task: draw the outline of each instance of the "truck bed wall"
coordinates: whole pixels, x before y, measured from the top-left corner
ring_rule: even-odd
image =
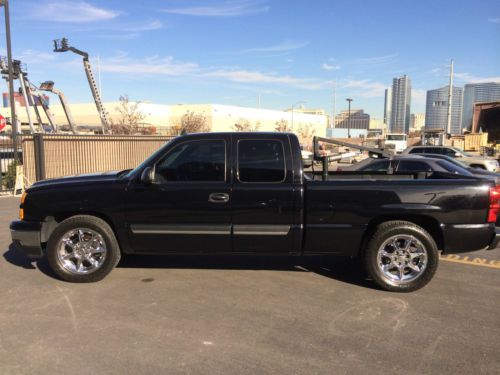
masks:
[[[352,256],[357,255],[366,231],[372,223],[383,217],[412,221],[416,218],[424,218],[434,222],[443,232],[446,250],[462,247],[466,241],[466,248],[487,246],[476,242],[472,233],[467,232],[467,226],[474,228],[474,223],[489,227],[485,224],[489,202],[489,183],[481,180],[385,180],[347,179],[345,180],[319,181],[305,181],[305,231],[304,254],[331,253]],[[453,236],[453,228],[460,228],[460,238]]]

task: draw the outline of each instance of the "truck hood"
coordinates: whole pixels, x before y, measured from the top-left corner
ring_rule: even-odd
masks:
[[[76,185],[90,183],[111,183],[117,180],[117,176],[122,172],[120,171],[110,171],[106,172],[92,173],[86,174],[82,174],[67,176],[39,181],[31,185],[30,189],[36,189],[50,187],[57,185],[65,184],[74,184]]]

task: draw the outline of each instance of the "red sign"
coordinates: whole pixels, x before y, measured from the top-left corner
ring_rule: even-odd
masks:
[[[0,116],[0,131],[1,131],[6,127],[7,123],[5,118],[1,115]]]

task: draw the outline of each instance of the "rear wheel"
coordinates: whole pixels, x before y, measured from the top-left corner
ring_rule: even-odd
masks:
[[[399,292],[410,292],[422,288],[431,280],[437,270],[439,255],[436,243],[430,234],[419,226],[409,222],[401,221],[391,221],[380,224],[371,238],[363,252],[363,262],[368,273],[379,286],[385,290]]]
[[[112,228],[103,220],[94,216],[78,215],[64,220],[59,224],[50,237],[47,246],[47,254],[48,262],[54,272],[63,280],[73,282],[94,282],[103,279],[116,265],[120,259],[120,249]]]

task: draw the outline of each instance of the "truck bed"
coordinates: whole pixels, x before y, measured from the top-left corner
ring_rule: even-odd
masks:
[[[329,173],[327,181],[320,180],[320,175],[305,181],[305,238],[304,253],[335,253],[352,256],[356,255],[368,230],[378,222],[389,220],[410,220],[419,223],[430,231],[435,231],[436,236],[445,244],[444,251],[465,251],[487,246],[490,238],[483,233],[491,232],[491,227],[494,223],[485,224],[489,205],[489,187],[493,185],[490,181],[442,173],[395,174],[391,175],[384,173],[335,172]],[[484,238],[484,243],[478,243],[478,238]]]

